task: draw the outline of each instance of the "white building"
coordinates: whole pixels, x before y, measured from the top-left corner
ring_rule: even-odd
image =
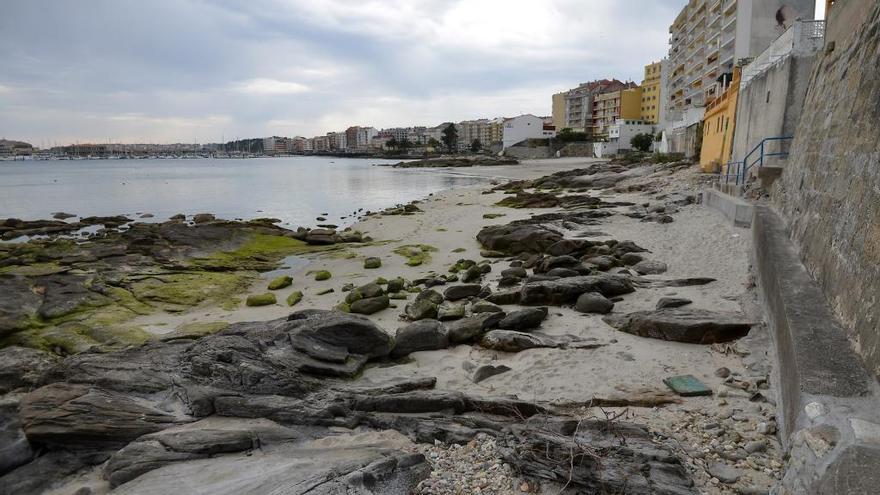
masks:
[[[551,127],[545,130],[545,123],[543,118],[529,114],[525,114],[512,118],[506,119],[504,123],[502,143],[503,150],[528,139],[543,139],[555,137],[555,130]]]
[[[627,150],[632,149],[631,143],[631,139],[638,134],[649,134],[653,137],[655,133],[655,129],[654,125],[645,123],[637,120],[630,120],[618,119],[609,128],[609,143],[616,143],[616,151],[621,150]]]

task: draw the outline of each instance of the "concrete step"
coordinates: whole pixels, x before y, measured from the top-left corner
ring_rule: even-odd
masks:
[[[782,175],[783,167],[775,166],[765,166],[758,169],[757,175],[763,189],[768,190],[773,183]]]

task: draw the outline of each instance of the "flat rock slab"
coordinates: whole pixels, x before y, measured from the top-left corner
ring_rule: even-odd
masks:
[[[635,290],[629,279],[621,276],[603,274],[599,275],[571,277],[554,280],[531,282],[524,285],[521,291],[520,303],[526,305],[555,304],[570,304],[576,302],[581,295],[588,292],[596,292],[606,297],[614,297],[630,293]]]
[[[742,314],[694,309],[666,308],[658,310],[634,312],[624,315],[609,315],[603,318],[606,323],[618,330],[635,335],[663,340],[697,344],[712,344],[732,341],[747,335],[754,323],[747,320]]]

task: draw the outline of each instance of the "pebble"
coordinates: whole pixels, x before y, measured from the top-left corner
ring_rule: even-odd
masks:
[[[509,465],[503,462],[494,438],[481,432],[465,446],[456,444],[446,445],[436,439],[433,445],[418,444],[414,448],[431,460],[432,470],[430,477],[419,484],[413,493],[419,495],[435,494],[442,495],[456,495],[468,493],[488,495],[512,495],[518,493],[529,493],[537,491],[536,487],[518,477]]]

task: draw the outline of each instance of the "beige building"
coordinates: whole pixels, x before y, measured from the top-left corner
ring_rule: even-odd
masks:
[[[592,123],[590,129],[591,134],[598,137],[607,136],[609,128],[619,119],[639,121],[641,117],[641,111],[642,89],[631,83],[627,83],[630,87],[626,89],[599,94],[593,99],[592,116]]]
[[[475,140],[479,140],[482,146],[488,146],[491,142],[491,125],[489,119],[480,119],[476,120],[463,121],[459,123],[459,148],[469,148]]]
[[[604,79],[581,84],[577,87],[552,96],[552,121],[557,131],[567,128],[581,132],[590,132],[593,125],[593,113],[594,101],[599,94],[627,89],[633,85],[614,79],[610,80]]]

